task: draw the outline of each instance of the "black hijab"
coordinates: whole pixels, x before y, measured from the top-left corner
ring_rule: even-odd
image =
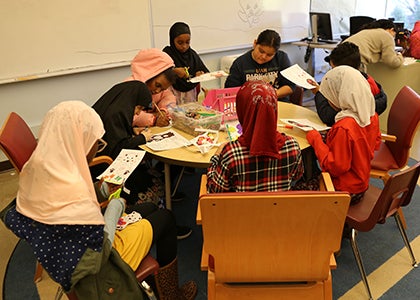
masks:
[[[202,71],[206,73],[209,71],[199,56],[191,47],[184,53],[179,52],[176,48],[174,41],[175,38],[182,34],[191,34],[190,29],[188,25],[182,22],[175,22],[171,27],[169,32],[170,40],[170,46],[166,46],[163,50],[165,52],[173,59],[176,67],[189,67],[189,74],[194,77],[197,71]],[[192,83],[183,78],[177,78],[176,83],[172,86],[177,90],[182,92],[186,92],[196,87],[198,83]]]
[[[146,143],[144,135],[133,136],[132,121],[133,123],[134,110],[137,105],[141,105],[146,109],[152,108],[152,96],[146,85],[142,82],[134,80],[121,83],[114,86],[103,95],[92,107],[99,115],[104,125],[105,131],[103,138],[108,144],[106,148],[97,155],[107,155],[115,159],[122,149],[138,149],[138,145]]]

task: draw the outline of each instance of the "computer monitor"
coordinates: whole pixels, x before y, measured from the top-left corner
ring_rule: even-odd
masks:
[[[330,13],[310,12],[310,20],[312,35],[312,41],[315,42],[325,40],[333,40]]]
[[[376,19],[368,16],[352,16],[349,18],[350,28],[350,35],[352,35],[360,31],[361,27],[364,26],[364,25],[372,22]]]

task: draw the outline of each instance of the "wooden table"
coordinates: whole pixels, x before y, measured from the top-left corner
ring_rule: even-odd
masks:
[[[216,151],[217,147],[212,148],[208,153],[201,154],[195,146],[184,147],[170,150],[160,151],[154,151],[145,145],[139,146],[153,158],[164,163],[165,181],[165,194],[166,208],[171,209],[171,188],[170,165],[177,165],[185,167],[202,168],[207,168],[210,164],[210,159]],[[278,102],[278,119],[291,118],[307,119],[318,124],[323,125],[316,112],[304,107],[284,102]],[[312,163],[312,149],[306,139],[306,133],[298,128],[289,129],[283,128],[279,128],[280,131],[294,137],[298,142],[301,149],[306,169],[310,170]],[[219,143],[228,142],[228,136],[226,132],[220,130],[219,137]],[[152,133],[160,133],[169,129],[166,127],[151,127]],[[193,136],[175,128],[171,128],[189,140],[193,138]]]

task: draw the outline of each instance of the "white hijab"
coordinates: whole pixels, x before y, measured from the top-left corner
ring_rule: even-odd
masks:
[[[368,126],[370,123],[370,119],[375,113],[375,101],[368,82],[359,71],[350,66],[342,65],[334,68],[327,72],[320,85],[320,92],[335,106],[341,109],[335,117],[335,121],[338,121],[346,117],[354,118],[358,124],[362,127]]]
[[[67,101],[59,104],[50,110],[46,115],[41,126],[38,144],[32,155],[23,168],[19,180],[19,188],[17,198],[17,210],[24,215],[35,220],[45,224],[104,224],[104,220],[97,200],[86,157],[92,147],[105,132],[101,119],[93,109],[81,101]]]

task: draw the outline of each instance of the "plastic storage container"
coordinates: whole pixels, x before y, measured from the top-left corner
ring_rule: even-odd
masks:
[[[182,104],[170,109],[170,111],[172,118],[172,126],[194,136],[197,136],[203,132],[194,131],[196,128],[216,130],[220,129],[222,118],[222,113],[217,110],[209,108],[194,102],[195,103],[190,103]]]
[[[237,119],[236,106],[236,95],[240,87],[232,87],[234,88],[214,89],[209,91],[206,97],[203,102],[203,106],[209,107],[219,111],[223,113],[222,123],[233,120]]]

